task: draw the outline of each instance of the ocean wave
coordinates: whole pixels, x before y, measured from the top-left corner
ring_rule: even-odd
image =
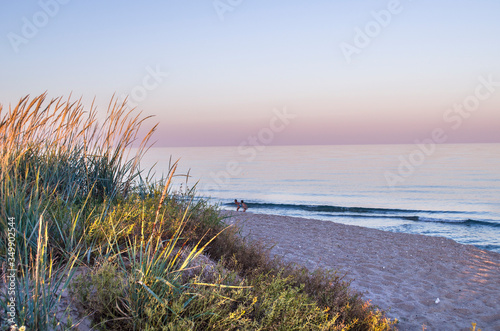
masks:
[[[381,214],[408,213],[416,213],[420,212],[431,213],[443,213],[440,211],[414,210],[390,208],[355,207],[325,205],[287,204],[262,203],[247,203],[250,207],[257,209],[271,209],[294,210],[300,210],[314,212],[326,212],[331,213],[342,212],[374,214],[375,213]],[[234,203],[226,203],[225,206],[230,206],[234,205]],[[446,213],[454,213],[456,212],[450,211],[446,211]]]
[[[469,226],[480,225],[494,227],[500,227],[500,223],[499,221],[491,220],[486,220],[464,219],[454,220],[439,218],[418,217],[418,221],[427,222],[445,223],[450,224],[465,225]]]
[[[250,208],[259,211],[265,211],[275,212],[278,214],[287,214],[287,212],[304,212],[311,213],[311,217],[315,215],[326,217],[368,218],[386,218],[400,219],[418,222],[442,223],[459,225],[500,227],[500,220],[484,219],[473,219],[469,217],[466,212],[456,211],[440,211],[387,208],[355,207],[324,205],[286,204],[264,203],[246,203]],[[223,206],[232,207],[235,203],[227,203]]]

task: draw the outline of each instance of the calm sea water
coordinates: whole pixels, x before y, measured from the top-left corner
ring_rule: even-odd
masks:
[[[157,177],[167,171],[170,155],[174,159],[181,159],[176,173],[191,174],[187,185],[184,177],[177,177],[176,187],[183,190],[198,182],[197,192],[226,209],[235,209],[234,199],[245,200],[251,212],[304,217],[374,228],[389,231],[448,237],[460,243],[474,245],[480,248],[500,252],[500,144],[462,144],[458,145],[440,145],[422,150],[415,145],[300,146],[282,146],[239,149],[235,147],[177,148],[152,148],[146,156],[142,165],[147,168],[156,162]]]

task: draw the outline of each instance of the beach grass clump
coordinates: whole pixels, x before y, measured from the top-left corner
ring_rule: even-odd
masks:
[[[334,272],[324,270],[311,273],[305,269],[270,257],[268,247],[242,238],[236,228],[226,226],[218,208],[197,197],[194,189],[182,193],[173,191],[177,163],[171,164],[165,178],[155,181],[143,173],[139,165],[154,128],[148,132],[135,149],[131,149],[144,120],[127,109],[125,104],[111,100],[105,120],[98,122],[95,107],[86,112],[79,101],[58,99],[48,100],[44,94],[34,98],[27,97],[5,112],[0,104],[0,240],[13,244],[0,246],[1,278],[14,287],[0,289],[0,329],[7,329],[15,324],[30,330],[52,330],[75,329],[82,320],[91,319],[95,329],[112,330],[388,330],[394,324],[349,289],[349,284]]]
[[[137,134],[143,120],[127,111],[125,105],[111,101],[106,118],[102,124],[98,123],[95,108],[85,112],[79,101],[74,102],[60,98],[47,101],[46,94],[34,98],[26,97],[21,99],[17,105],[6,110],[0,104],[0,236],[2,241],[10,244],[1,246],[2,277],[12,279],[12,290],[0,292],[3,311],[12,315],[2,315],[2,324],[25,326],[29,329],[45,330],[56,323],[56,310],[62,293],[69,283],[75,262],[84,256],[91,256],[102,243],[88,242],[87,229],[97,217],[104,218],[114,200],[128,195],[138,174],[138,163],[152,131],[148,133],[134,155],[127,158],[128,151]]]

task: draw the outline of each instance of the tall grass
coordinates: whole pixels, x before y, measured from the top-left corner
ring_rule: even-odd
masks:
[[[31,99],[27,97],[21,99],[17,106],[6,113],[0,107],[0,153],[1,179],[21,180],[21,184],[30,185],[37,177],[43,181],[39,185],[46,191],[57,195],[66,200],[91,193],[94,198],[114,197],[118,194],[127,194],[134,179],[138,174],[138,166],[142,155],[146,149],[148,141],[156,126],[148,132],[134,155],[129,157],[127,150],[136,139],[142,122],[147,118],[141,119],[139,115],[133,116],[132,111],[127,109],[125,104],[112,99],[103,124],[97,121],[96,110],[92,104],[90,111],[85,111],[80,101],[73,102],[60,98],[46,101],[46,94]],[[3,186],[2,189],[11,189],[2,193],[16,192],[14,187]]]
[[[60,98],[47,101],[44,94],[32,99],[28,96],[20,100],[17,105],[5,112],[0,105],[0,217],[0,230],[4,233],[6,217],[14,217],[19,229],[23,229],[22,233],[34,231],[38,220],[55,204],[63,208],[73,208],[62,213],[60,209],[52,208],[52,214],[45,217],[49,222],[49,234],[64,250],[73,251],[76,245],[76,238],[82,238],[84,225],[80,218],[85,216],[89,208],[88,201],[108,202],[119,196],[127,196],[134,180],[139,174],[138,167],[142,154],[146,151],[148,141],[155,128],[150,130],[132,157],[128,156],[131,145],[136,139],[140,127],[144,119],[132,115],[123,103],[110,102],[104,123],[98,123],[94,106],[89,111],[85,111],[80,101],[74,102]],[[36,241],[36,235],[29,242],[33,248]]]
[[[47,100],[46,93],[33,98],[27,96],[21,99],[15,107],[6,110],[0,104],[0,238],[7,243],[7,220],[13,217],[15,224],[15,242],[17,270],[16,313],[18,324],[34,329],[44,330],[54,321],[57,298],[60,288],[67,287],[76,257],[89,256],[95,250],[94,243],[87,241],[86,233],[94,220],[105,218],[114,199],[127,197],[139,172],[139,161],[148,146],[148,141],[155,127],[148,132],[133,156],[129,155],[130,148],[137,137],[140,127],[144,120],[127,109],[125,104],[112,99],[103,123],[98,122],[94,105],[86,112],[80,101],[65,100],[61,98]],[[1,260],[5,261],[7,245],[0,247]],[[4,309],[7,300],[6,292],[2,291]],[[5,262],[3,275],[5,279]]]

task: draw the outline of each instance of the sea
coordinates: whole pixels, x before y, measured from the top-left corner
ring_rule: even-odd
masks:
[[[195,188],[198,196],[205,198],[222,209],[237,210],[233,199],[244,200],[248,207],[248,212],[300,217],[379,229],[387,231],[446,237],[461,243],[500,253],[500,144],[437,144],[396,145],[271,146],[205,147],[177,147],[173,148],[153,147],[146,154],[141,163],[142,169],[148,169],[154,165],[156,179],[167,176],[170,165],[178,161],[173,191],[182,192]]]

